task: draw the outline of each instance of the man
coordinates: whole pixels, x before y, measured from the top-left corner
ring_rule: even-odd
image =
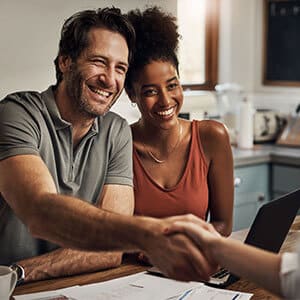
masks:
[[[108,111],[122,91],[126,74],[134,43],[134,32],[128,20],[115,8],[81,11],[68,19],[62,29],[58,55],[55,60],[57,84],[42,93],[32,92],[24,92],[8,95],[0,104],[0,264],[17,263],[18,270],[25,270],[25,281],[43,279],[49,277],[75,274],[119,265],[121,261],[121,251],[132,251],[141,250],[149,256],[152,263],[156,265],[167,275],[175,279],[194,280],[207,277],[210,270],[209,265],[192,241],[180,233],[166,238],[162,231],[170,221],[132,216],[133,208],[132,174],[131,161],[132,148],[130,130],[125,120],[115,114]],[[82,252],[83,249],[97,252]]]

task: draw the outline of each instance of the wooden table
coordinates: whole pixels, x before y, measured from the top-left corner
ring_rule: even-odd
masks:
[[[16,295],[64,288],[75,285],[80,285],[100,282],[136,273],[144,271],[149,267],[146,267],[125,259],[121,266],[117,268],[97,272],[88,274],[41,281],[25,284],[16,288],[13,295]],[[245,292],[254,293],[252,300],[281,299],[261,288],[255,284],[243,279],[241,279],[230,286],[229,289]],[[281,252],[293,250],[297,239],[300,240],[300,216],[297,216],[282,247]],[[233,237],[241,239],[245,237],[247,230],[243,230],[233,234]]]

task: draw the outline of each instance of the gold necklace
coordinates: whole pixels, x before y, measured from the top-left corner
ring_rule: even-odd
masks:
[[[161,160],[156,157],[151,151],[147,149],[146,145],[142,142],[144,148],[147,153],[156,163],[160,164],[165,163],[166,159],[165,160]],[[178,122],[179,126],[179,131],[178,138],[174,146],[170,152],[168,152],[168,156],[175,151],[175,150],[179,144],[181,140],[182,132],[182,126],[180,122]]]

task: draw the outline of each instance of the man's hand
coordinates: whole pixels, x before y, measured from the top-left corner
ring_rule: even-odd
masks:
[[[216,241],[216,240],[220,238],[220,235],[215,229],[212,225],[193,215],[190,214],[188,215],[171,217],[166,219],[169,223],[169,226],[165,230],[165,234],[170,235],[177,233],[181,233],[186,235],[193,240],[193,241],[199,248],[205,256],[210,263],[212,265],[216,264],[211,252],[211,248]]]
[[[164,234],[164,229],[168,227],[170,228],[173,223],[170,219],[159,220],[159,226],[153,228],[154,234],[153,238],[149,239],[144,245],[143,250],[153,265],[159,268],[162,273],[173,279],[184,281],[195,281],[208,280],[210,275],[216,271],[217,269],[216,265],[207,260],[207,259],[192,240],[186,235],[179,233],[170,233],[167,235]]]
[[[149,258],[142,252],[138,252],[140,253],[137,253],[137,260],[143,264],[146,265],[151,265]]]

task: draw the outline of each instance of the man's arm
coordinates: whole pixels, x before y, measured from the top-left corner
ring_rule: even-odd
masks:
[[[0,161],[0,190],[3,197],[21,220],[29,229],[34,236],[51,241],[61,246],[83,250],[100,251],[143,251],[148,255],[152,263],[158,267],[164,273],[170,277],[181,280],[195,280],[206,279],[211,270],[210,266],[191,240],[181,234],[170,237],[164,236],[163,232],[167,221],[152,218],[127,216],[109,212],[95,207],[77,198],[58,194],[50,173],[40,157],[32,155],[18,155]]]
[[[25,271],[25,277],[24,282],[28,282],[47,279],[50,278],[60,277],[74,275],[82,273],[93,272],[118,266],[121,262],[121,254],[110,252],[90,252],[63,248],[41,255],[16,262],[23,267]]]
[[[26,259],[18,262],[24,269],[26,276],[24,282],[28,282],[33,281],[56,277],[66,276],[95,271],[119,266],[121,264],[122,256],[122,252],[90,252],[67,249],[59,249],[42,255]],[[101,199],[98,204],[99,207],[108,211],[115,212],[120,214],[129,215],[133,215],[133,204],[134,204],[132,187],[123,185],[105,185],[102,192]]]
[[[74,197],[57,194],[55,185],[47,168],[40,157],[32,155],[19,155],[0,161],[0,189],[3,197],[22,221],[26,224],[33,235],[40,238],[47,237],[51,242],[68,247],[80,249],[95,250],[119,250],[124,247],[130,249],[136,246],[129,237],[126,244],[121,243],[122,239],[117,236],[113,237],[109,234],[106,234],[107,230],[113,231],[116,230],[116,235],[120,235],[121,228],[119,224],[127,221],[126,217],[105,211]]]

